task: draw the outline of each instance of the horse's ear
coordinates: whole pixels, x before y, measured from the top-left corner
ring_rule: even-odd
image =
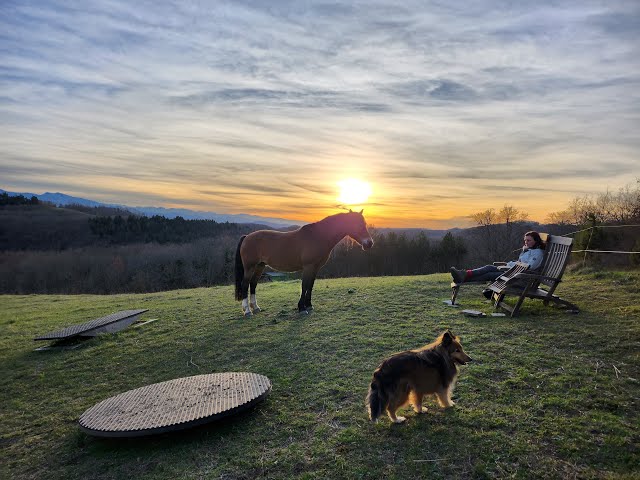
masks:
[[[352,209],[350,207],[349,212],[350,213],[352,213]]]
[[[365,209],[361,209],[361,211],[359,212],[362,216],[363,213],[363,210]]]

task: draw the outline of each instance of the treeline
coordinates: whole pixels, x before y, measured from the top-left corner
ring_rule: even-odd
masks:
[[[133,292],[150,292],[226,284],[232,281],[233,256],[238,238],[224,236],[216,239],[202,239],[186,244],[140,244],[105,247],[90,247],[57,251],[22,251],[4,252],[0,257],[0,292],[16,294],[41,293],[46,294],[72,294],[83,293],[106,294]]]
[[[202,238],[186,243],[142,243],[74,248],[58,251],[22,251],[4,252],[0,257],[0,292],[17,294],[40,293],[90,293],[105,294],[131,292],[148,292],[231,284],[233,280],[233,265],[236,247],[240,234],[227,233],[211,238]],[[446,234],[441,241],[431,240],[423,232],[411,238],[391,232],[384,234],[372,229],[375,247],[365,252],[354,242],[346,238],[335,247],[326,266],[320,272],[320,277],[328,278],[335,277],[428,274],[447,271],[450,266],[464,267],[477,266],[496,260],[509,260],[517,257],[524,231],[541,226],[529,223],[519,223],[508,227],[504,223],[463,230],[461,235]],[[508,228],[514,232],[512,244],[504,244],[504,255],[492,256],[485,239],[506,235]],[[554,234],[566,233],[567,226],[544,226],[544,231]],[[591,242],[596,243],[596,236],[591,236]],[[628,264],[629,258],[623,257]]]
[[[239,237],[264,226],[244,224],[218,223],[211,220],[192,220],[114,215],[106,216],[92,215],[93,208],[78,206],[56,207],[50,204],[29,204],[22,201],[15,205],[5,205],[0,210],[0,293],[96,293],[149,292],[181,288],[217,285],[230,283],[234,254]]]
[[[77,205],[58,207],[45,202],[35,203],[22,203],[0,206],[0,251],[65,250],[72,248],[95,247],[141,243],[157,243],[161,244],[176,243],[182,244],[205,238],[214,238],[224,235],[241,235],[262,227],[248,224],[219,223],[212,220],[185,220],[181,218],[169,219],[159,216],[150,218],[131,214],[121,216],[122,210],[106,207],[88,207]]]
[[[410,238],[403,234],[398,235],[394,232],[383,234],[372,228],[370,232],[374,241],[374,247],[370,250],[365,252],[357,243],[349,239],[345,239],[335,247],[328,262],[320,272],[319,277],[382,276],[389,276],[427,274],[447,271],[451,265],[460,265],[468,250],[466,244],[462,238],[447,233],[441,241],[434,241],[429,239],[424,232],[420,232],[417,236]]]
[[[240,236],[262,227],[257,225],[218,223],[208,220],[194,220],[138,217],[133,215],[95,215],[83,208],[77,210],[38,204],[36,200],[0,195],[0,232],[0,293],[100,293],[144,292],[231,284],[236,246]],[[347,238],[336,246],[319,276],[331,277],[428,274],[447,271],[450,266],[461,268],[478,266],[498,260],[510,260],[516,258],[522,245],[522,235],[529,229],[557,235],[573,234],[575,250],[609,250],[640,251],[640,227],[610,228],[623,224],[640,224],[640,181],[635,188],[628,187],[615,194],[608,193],[587,200],[583,198],[574,200],[572,215],[549,215],[559,223],[542,225],[529,221],[527,213],[507,204],[500,210],[488,209],[472,215],[478,227],[447,233],[441,241],[429,238],[425,232],[409,236],[391,231],[385,233],[370,229],[376,245],[366,252]],[[609,264],[637,266],[640,260],[629,254],[602,255],[581,253],[578,259],[581,264]]]
[[[634,182],[616,190],[575,197],[569,204],[567,209],[549,214],[548,220],[566,226],[574,227],[574,250],[594,250],[599,252],[584,252],[580,254],[580,264],[599,267],[604,266],[631,266],[637,268],[640,263],[640,255],[620,252],[640,252],[640,189],[640,177]],[[597,253],[603,251],[615,252],[617,253]]]
[[[233,280],[233,267],[237,243],[243,231],[237,234],[226,233],[210,238],[199,239],[186,243],[143,243],[75,248],[58,251],[20,251],[4,252],[0,257],[0,292],[17,294],[38,293],[90,293],[105,294],[131,292],[147,292],[230,284]],[[335,247],[327,264],[321,271],[321,276],[328,277],[424,274],[447,270],[450,265],[459,263],[467,250],[463,240],[448,233],[442,241],[430,241],[423,232],[412,239],[392,232],[385,234],[372,230],[375,247],[365,253],[358,244],[346,239]]]
[[[104,205],[93,206],[89,206],[78,204],[66,204],[64,208],[73,210],[95,216],[114,216],[118,215],[122,216],[135,215],[131,211],[118,207],[112,207]]]
[[[0,195],[0,206],[13,205],[38,205],[40,202],[36,196],[32,196],[31,198],[24,197],[23,195],[9,196],[7,192],[2,192]]]
[[[551,223],[571,225],[593,225],[637,223],[640,219],[640,177],[634,183],[628,184],[614,192],[610,191],[575,197],[570,203],[567,209],[549,214],[547,221]]]
[[[213,238],[223,235],[231,234],[238,235],[245,233],[250,229],[240,224],[228,223],[219,223],[212,220],[186,220],[181,217],[170,219],[160,216],[147,217],[130,215],[126,217],[117,216],[97,216],[89,219],[89,226],[92,234],[111,244],[150,243],[188,243],[203,238]]]

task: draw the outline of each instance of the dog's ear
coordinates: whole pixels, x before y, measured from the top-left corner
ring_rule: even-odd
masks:
[[[442,340],[442,342],[443,346],[447,347],[453,342],[454,338],[452,334],[448,329],[443,335]]]

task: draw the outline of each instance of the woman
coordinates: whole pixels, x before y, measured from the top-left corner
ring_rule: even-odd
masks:
[[[506,264],[506,267],[498,267],[494,265],[488,265],[475,269],[460,270],[453,267],[450,268],[451,275],[455,283],[491,281],[496,280],[505,270],[511,267],[516,263],[511,261]],[[542,265],[544,258],[544,251],[545,245],[538,232],[534,231],[530,231],[524,234],[524,243],[521,254],[519,256],[518,261],[528,264],[530,270],[536,270]]]

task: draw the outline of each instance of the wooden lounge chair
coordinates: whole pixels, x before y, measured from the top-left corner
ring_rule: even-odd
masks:
[[[461,285],[488,284],[492,283],[489,281],[478,281],[470,280],[468,281],[458,283],[454,281],[450,285],[452,290],[451,299],[450,301],[445,301],[445,303],[452,306],[456,305],[456,301]],[[509,269],[506,262],[493,262],[492,264],[497,267],[507,272]],[[550,236],[546,233],[540,233],[541,239],[546,242]]]
[[[545,258],[541,270],[537,272],[529,271],[526,264],[519,262],[493,282],[488,288],[492,291],[492,297],[495,307],[509,311],[512,317],[517,315],[525,298],[540,299],[547,305],[551,302],[558,306],[564,307],[575,312],[579,311],[579,307],[553,294],[561,280],[569,260],[573,240],[569,238],[549,235],[546,242]],[[516,303],[513,307],[504,302],[504,298],[509,295],[518,296]]]

